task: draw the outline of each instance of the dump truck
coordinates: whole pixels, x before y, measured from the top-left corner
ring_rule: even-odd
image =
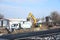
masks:
[[[29,21],[19,21],[21,22],[16,22],[10,23],[10,26],[6,28],[11,32],[15,31],[14,30],[14,29],[17,30],[23,29],[30,28],[32,27],[32,23]]]

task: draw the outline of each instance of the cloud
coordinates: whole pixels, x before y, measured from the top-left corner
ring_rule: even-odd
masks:
[[[1,0],[0,4],[3,4],[15,6],[19,6],[28,7],[26,6],[31,7],[35,7],[33,6],[38,7],[40,5],[46,4],[44,3],[48,1],[46,0]]]
[[[23,7],[19,7],[7,5],[3,4],[5,5],[2,5],[0,3],[0,13],[4,14],[6,17],[11,17],[12,18],[21,16],[19,17],[23,17],[24,15],[25,9],[21,8]]]
[[[43,13],[46,13],[46,11],[44,9],[41,8],[41,9],[37,9],[37,8],[31,8],[31,7],[12,6],[12,5],[0,4],[0,12],[3,13],[5,16],[9,18],[18,18],[18,17],[26,18],[28,16],[29,12],[32,12],[33,14],[36,17],[40,16],[41,17],[43,15]],[[37,14],[37,13],[39,13]],[[37,15],[39,15],[37,16]],[[24,16],[24,17],[23,16]]]
[[[19,3],[38,3],[43,2],[43,3],[47,1],[48,0],[1,0],[1,2],[8,2]]]
[[[20,17],[26,18],[28,15],[30,11],[31,13],[32,11],[33,15],[37,16],[34,14],[38,12],[38,10],[37,9],[26,7],[26,8],[18,6],[14,6],[2,4],[0,4],[0,13],[4,14],[6,17],[11,18],[15,18]],[[24,16],[25,17],[23,17],[23,16]]]
[[[41,4],[47,1],[46,0],[2,0],[2,4],[0,4],[0,12],[2,13],[8,17],[14,18],[14,17],[23,17],[23,18],[26,18],[28,16],[28,13],[31,11],[35,17],[38,15],[38,16],[42,16],[43,13],[46,13],[46,11],[44,9],[41,9],[42,7],[41,6],[39,7],[36,5],[38,3],[38,4],[41,3]],[[23,6],[13,6],[13,5],[18,4],[18,5],[21,4],[22,5],[22,4],[29,4],[25,6],[23,5]],[[15,3],[13,5],[12,4],[10,5],[10,4],[8,4],[8,3]],[[7,4],[4,4],[4,3],[7,3]],[[29,5],[30,3],[31,5]],[[31,5],[33,6],[31,7]],[[36,8],[35,6],[37,6]],[[39,13],[37,14],[37,13]],[[8,4],[8,5],[7,5]],[[34,5],[35,5],[35,6]],[[35,7],[35,8],[34,7]],[[40,9],[39,8],[40,8]],[[24,16],[24,17],[23,17]]]

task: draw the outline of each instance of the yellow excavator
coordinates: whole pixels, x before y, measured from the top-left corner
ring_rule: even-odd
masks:
[[[30,12],[27,18],[27,20],[32,21],[32,23],[34,27],[38,27],[36,26],[37,22],[37,19],[33,16],[34,15]],[[41,26],[40,24],[39,26]]]
[[[34,24],[36,24],[37,20],[33,15],[31,12],[30,12],[27,18],[28,19],[32,21],[33,21]]]

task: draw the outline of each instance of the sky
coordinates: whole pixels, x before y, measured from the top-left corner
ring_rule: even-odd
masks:
[[[60,0],[0,0],[0,13],[4,15],[6,19],[7,18],[24,18],[28,17],[29,12],[33,12],[31,13],[37,18],[45,17],[46,16],[50,15],[51,12],[56,11],[60,12]]]

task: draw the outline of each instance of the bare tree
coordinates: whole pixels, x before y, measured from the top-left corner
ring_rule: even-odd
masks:
[[[2,14],[0,14],[0,19],[3,19],[4,17],[4,15]],[[1,27],[3,27],[3,20],[1,20]]]
[[[4,17],[4,15],[0,13],[0,19],[3,19]]]
[[[59,16],[58,12],[54,11],[56,12],[52,12],[51,15],[52,20],[56,20],[58,17]]]
[[[51,16],[52,20],[56,23],[60,23],[60,15],[57,11],[53,11],[55,12],[52,12],[50,16]]]

